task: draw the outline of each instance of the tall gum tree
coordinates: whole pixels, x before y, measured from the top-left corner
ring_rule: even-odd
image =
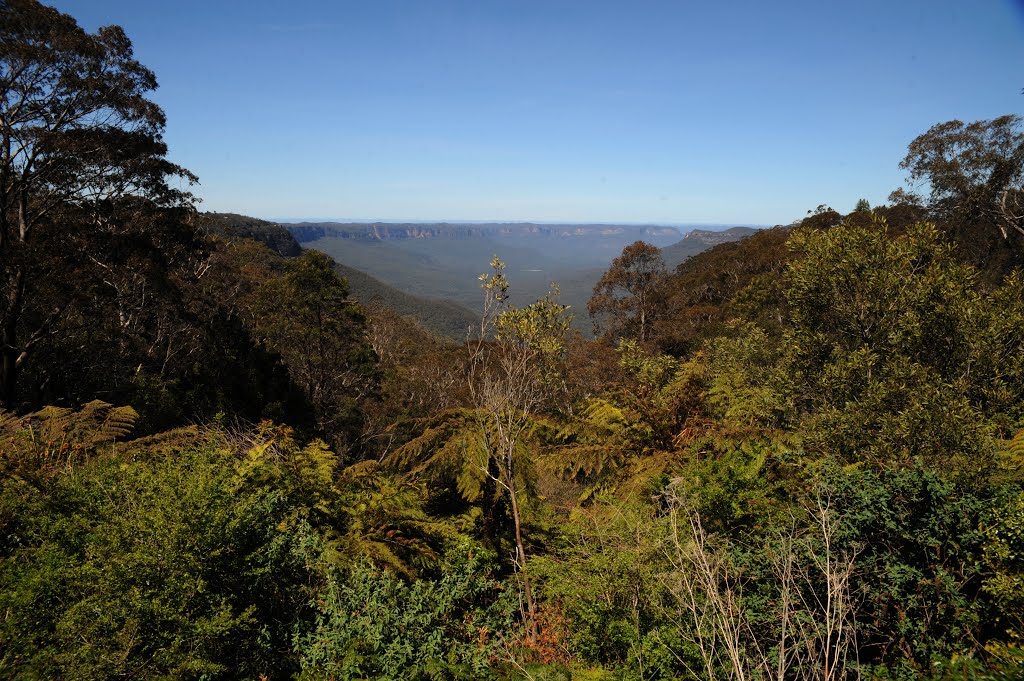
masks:
[[[911,142],[900,167],[908,172],[908,184],[927,190],[929,207],[942,219],[981,220],[995,227],[1004,241],[1015,241],[1019,250],[1024,242],[1024,120],[1015,115],[1005,115],[997,118],[966,123],[954,120],[937,124]],[[921,196],[898,189],[891,198],[899,200],[921,201]]]
[[[595,333],[610,340],[626,337],[634,338],[644,344],[649,338],[653,323],[664,310],[664,299],[661,286],[666,276],[666,266],[658,248],[643,241],[637,241],[624,248],[621,255],[614,259],[611,266],[596,284],[587,307],[594,322]]]
[[[119,26],[107,26],[91,34],[80,28],[73,18],[32,0],[0,1],[0,406],[16,406],[18,375],[37,347],[54,333],[59,322],[76,305],[75,291],[88,270],[101,279],[114,270],[107,256],[132,238],[118,207],[191,210],[194,200],[184,186],[197,181],[190,172],[168,161],[162,136],[165,123],[163,111],[146,96],[158,86],[154,74],[134,59],[130,40]],[[55,277],[65,281],[54,287]]]

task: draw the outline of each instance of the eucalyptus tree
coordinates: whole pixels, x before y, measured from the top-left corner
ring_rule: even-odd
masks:
[[[942,218],[981,220],[994,225],[1004,240],[1021,240],[1024,235],[1024,121],[1017,115],[1006,115],[992,119],[965,123],[957,119],[937,124],[911,141],[900,167],[908,172],[908,183],[927,189],[929,207]],[[921,201],[919,195],[898,190],[893,198]]]
[[[65,316],[102,290],[120,305],[126,297],[140,296],[145,261],[163,260],[150,272],[159,277],[180,253],[173,246],[180,236],[175,229],[160,229],[156,236],[150,233],[154,209],[191,209],[194,199],[184,187],[196,181],[195,176],[166,159],[164,111],[146,96],[158,86],[154,73],[134,59],[131,42],[119,26],[102,27],[94,34],[81,29],[73,18],[32,0],[6,0],[0,4],[0,292],[0,404],[15,405],[18,375],[41,345],[55,333]],[[122,313],[119,323],[130,324],[130,313]],[[123,276],[126,267],[139,276]]]
[[[568,307],[557,302],[557,287],[543,298],[524,308],[516,308],[508,303],[508,282],[504,272],[504,263],[495,256],[491,262],[492,274],[480,274],[481,287],[484,293],[484,306],[478,338],[470,340],[469,391],[474,407],[483,449],[487,456],[487,464],[480,468],[493,482],[507,493],[512,513],[516,548],[515,564],[522,578],[528,636],[536,635],[536,605],[526,567],[527,555],[522,529],[523,521],[520,499],[526,485],[521,471],[524,445],[535,415],[545,406],[559,387],[560,377],[559,369],[565,350],[565,339],[571,324]]]
[[[664,261],[658,248],[641,240],[625,247],[595,286],[587,308],[594,322],[595,333],[612,340],[624,337],[633,338],[643,343],[649,339],[653,324],[663,311],[665,304],[662,285],[667,274]]]

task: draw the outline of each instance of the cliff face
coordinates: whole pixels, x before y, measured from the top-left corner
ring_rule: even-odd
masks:
[[[570,239],[575,237],[596,238],[620,238],[624,237],[661,242],[678,240],[680,233],[673,227],[593,224],[585,225],[566,225],[523,223],[486,223],[462,224],[442,223],[426,224],[404,223],[308,223],[287,224],[288,231],[301,243],[327,238],[373,241],[446,238],[450,239],[503,238],[549,238]]]
[[[756,229],[748,227],[732,227],[732,228],[720,231],[716,231],[701,229],[693,229],[677,242],[661,249],[662,255],[667,267],[671,270],[692,256],[724,243],[734,242],[742,239],[756,232]]]
[[[720,244],[739,240],[754,233],[756,229],[748,227],[733,227],[727,230],[717,231],[698,229],[691,230],[684,237],[684,241],[691,242],[697,242],[709,248]]]
[[[452,226],[444,225],[378,223],[370,224],[328,223],[300,223],[287,225],[287,228],[300,243],[304,243],[324,238],[333,238],[366,241],[376,241],[437,238],[472,238],[484,236],[484,231],[468,225],[455,230]]]

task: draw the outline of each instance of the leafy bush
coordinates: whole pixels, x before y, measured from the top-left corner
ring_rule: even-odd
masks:
[[[302,605],[303,566],[294,549],[301,536],[279,526],[288,511],[288,498],[270,487],[244,488],[235,473],[233,457],[209,445],[187,447],[172,456],[149,455],[98,458],[53,481],[45,493],[26,491],[13,481],[2,488],[6,510],[13,511],[0,560],[0,675],[25,678],[182,677],[272,674],[289,669],[288,632]]]
[[[480,678],[488,676],[492,660],[502,654],[503,632],[510,631],[516,607],[515,594],[510,592],[491,575],[495,557],[468,543],[462,543],[449,550],[443,570],[438,578],[408,582],[364,562],[330,572],[323,590],[315,597],[316,625],[295,634],[294,649],[301,660],[302,678],[374,678],[379,679]]]

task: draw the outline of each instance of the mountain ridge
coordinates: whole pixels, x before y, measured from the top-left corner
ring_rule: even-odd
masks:
[[[399,315],[414,318],[427,329],[437,335],[458,340],[464,339],[468,328],[478,322],[478,315],[465,306],[449,299],[424,296],[402,291],[359,269],[334,258],[336,272],[347,280],[351,297],[363,306],[380,305],[389,308]],[[203,213],[203,218],[207,232],[228,239],[249,239],[263,244],[276,253],[286,258],[300,255],[303,249],[301,245],[283,225],[235,213]]]
[[[669,270],[702,251],[743,238],[758,230],[748,227],[733,227],[719,230],[695,228],[681,235],[677,228],[653,225],[501,223],[317,222],[282,224],[231,213],[207,214],[211,231],[225,236],[255,239],[286,258],[299,254],[304,247],[320,250],[334,258],[337,272],[348,280],[352,298],[365,305],[384,305],[400,315],[414,317],[432,332],[458,340],[465,337],[466,328],[479,317],[472,311],[479,302],[477,279],[495,253],[505,261],[512,283],[513,302],[523,305],[545,294],[551,280],[559,283],[563,302],[570,305],[576,314],[574,326],[586,334],[590,328],[585,309],[594,285],[624,245],[643,239],[659,247]]]
[[[686,233],[681,240],[675,243],[661,248],[661,253],[667,267],[670,271],[691,257],[722,244],[741,240],[759,231],[755,228],[743,226],[737,226],[722,230],[693,229]]]
[[[582,224],[498,223],[444,223],[392,222],[348,223],[327,221],[283,224],[301,244],[325,238],[349,239],[369,241],[439,238],[506,238],[529,237],[563,238],[584,237],[610,238],[634,235],[641,241],[645,237],[660,241],[679,238],[683,235],[677,228],[655,225],[631,225],[586,223]]]

